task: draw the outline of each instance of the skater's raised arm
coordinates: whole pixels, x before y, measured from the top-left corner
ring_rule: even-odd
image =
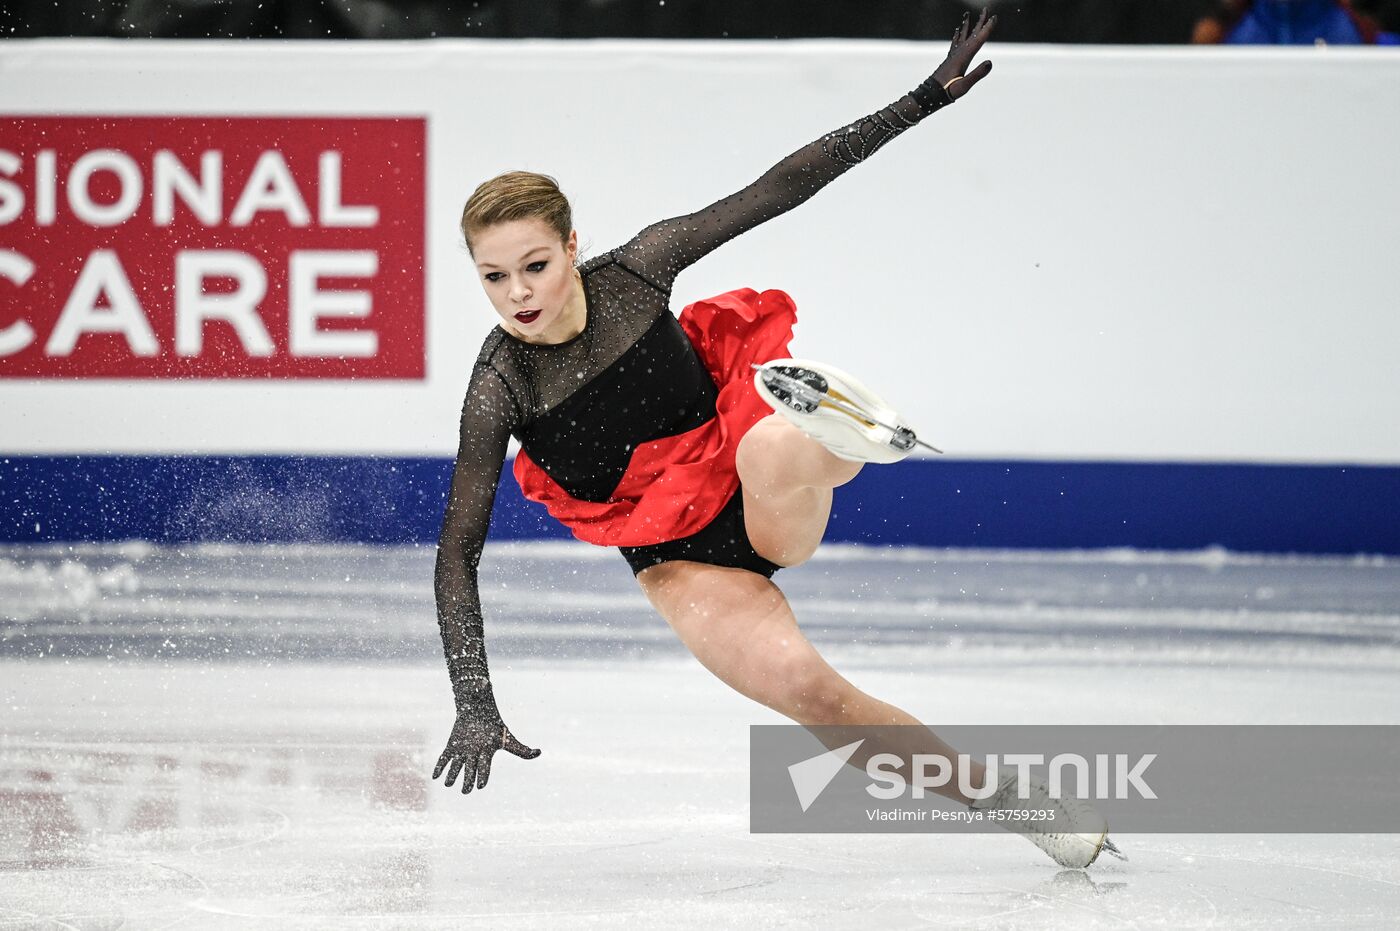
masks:
[[[509,439],[520,415],[516,403],[503,379],[492,367],[479,363],[473,373],[461,417],[460,441],[436,560],[435,589],[437,616],[458,716],[454,730],[432,776],[435,780],[447,767],[446,785],[451,786],[461,771],[463,793],[486,784],[494,751],[503,748],[529,759],[540,754],[518,742],[505,726],[495,702],[487,663],[477,572]]]
[[[620,257],[656,286],[669,291],[678,272],[736,236],[799,205],[850,168],[864,160],[896,136],[945,105],[962,97],[991,70],[991,62],[985,61],[968,74],[968,66],[990,34],[996,21],[984,12],[974,27],[966,15],[942,64],[914,90],[872,114],[820,137],[777,163],[753,183],[695,213],[652,224],[618,250]]]

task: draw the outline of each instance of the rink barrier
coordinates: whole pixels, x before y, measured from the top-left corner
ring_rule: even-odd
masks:
[[[792,151],[887,104],[927,75],[943,50],[925,41],[712,41],[158,42],[0,40],[0,451],[34,456],[166,454],[452,456],[473,359],[498,319],[476,279],[454,217],[476,185],[499,171],[530,168],[559,178],[572,201],[585,256],[596,258],[659,219],[687,214],[743,188]],[[1400,55],[1388,49],[1052,47],[997,42],[995,78],[884,147],[792,212],[748,232],[680,273],[670,309],[742,286],[783,289],[800,308],[793,351],[861,375],[908,420],[962,458],[1134,462],[1400,463],[1394,244],[1400,241],[1400,185],[1393,184],[1400,122]],[[532,108],[529,133],[494,131],[501,81]],[[559,88],[587,89],[590,132],[580,132],[580,98]],[[929,235],[948,216],[958,217],[956,238]]]
[[[1217,546],[1240,552],[1400,555],[1400,466],[912,459],[867,470],[837,493],[827,540],[882,545],[1058,549],[1116,547],[1175,550]],[[11,543],[140,540],[159,543],[216,542],[435,543],[453,463],[445,458],[237,456],[0,456],[0,541]],[[491,524],[491,539],[562,539],[569,535],[537,505],[524,501],[507,467]]]

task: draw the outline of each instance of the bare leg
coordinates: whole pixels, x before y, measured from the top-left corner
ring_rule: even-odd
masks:
[[[736,464],[743,490],[746,528],[756,553],[781,566],[794,566],[806,561],[818,547],[824,534],[832,502],[832,489],[851,481],[860,471],[862,463],[840,459],[775,412],[757,423],[745,435],[736,451]]]
[[[804,725],[913,725],[896,738],[873,736],[847,762],[863,770],[871,755],[890,751],[907,760],[915,753],[938,754],[957,764],[957,752],[905,711],[862,692],[833,669],[802,634],[784,594],[769,580],[753,572],[686,561],[672,561],[646,569],[637,576],[645,595],[702,664],[732,688]],[[967,804],[971,801],[957,789],[959,775],[955,769],[949,784],[934,791]],[[968,774],[974,787],[986,780],[981,763],[972,761]],[[911,767],[906,763],[897,770],[912,782]],[[841,745],[825,734],[831,748]]]

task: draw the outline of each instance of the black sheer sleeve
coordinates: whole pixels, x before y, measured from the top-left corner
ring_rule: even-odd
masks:
[[[759,180],[695,213],[652,224],[616,251],[620,258],[662,290],[669,291],[680,271],[736,236],[799,205],[850,168],[863,161],[895,137],[952,100],[941,85],[926,83],[872,114],[818,138],[775,164]]]
[[[477,573],[510,436],[521,416],[517,403],[504,379],[488,362],[478,361],[471,378],[462,414],[459,446],[439,544],[435,573],[435,592],[439,626],[458,712],[473,709],[499,720],[487,667]]]

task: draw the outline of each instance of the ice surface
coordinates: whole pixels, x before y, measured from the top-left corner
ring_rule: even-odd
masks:
[[[1103,861],[1086,872],[1060,870],[1025,841],[1008,835],[749,835],[747,828],[748,725],[783,720],[731,692],[689,657],[646,604],[616,553],[560,543],[490,547],[481,574],[496,695],[514,732],[544,753],[534,762],[498,755],[489,787],[466,797],[427,780],[452,718],[431,604],[431,548],[267,547],[128,546],[0,548],[0,928],[687,927],[1386,927],[1400,911],[1400,838],[1382,835],[1114,835],[1131,862]],[[1220,554],[932,552],[830,548],[806,566],[776,576],[823,654],[865,690],[935,723],[1399,723],[1400,562],[1253,558]]]

